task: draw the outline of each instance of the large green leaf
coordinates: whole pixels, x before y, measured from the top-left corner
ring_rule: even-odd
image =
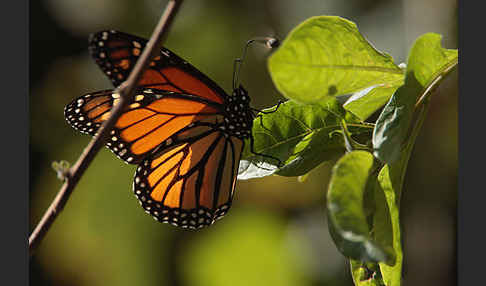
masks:
[[[405,80],[405,84],[398,89],[387,104],[377,121],[373,136],[374,155],[385,163],[393,163],[399,156],[410,134],[417,105],[417,102],[423,100],[430,95],[431,90],[440,83],[441,79],[458,63],[457,50],[448,50],[441,47],[441,36],[437,34],[429,33],[418,38],[413,46],[409,55]]]
[[[361,35],[353,22],[334,16],[321,16],[308,19],[291,31],[277,51],[269,59],[268,64],[271,77],[278,90],[286,97],[304,103],[313,103],[318,102],[330,96],[335,96],[353,93],[374,85],[392,86],[403,79],[403,71],[395,64],[390,56],[377,50]]]
[[[342,134],[338,132],[341,128],[340,121],[345,119],[352,134],[371,134],[372,126],[360,123],[354,116],[344,110],[335,98],[330,98],[325,102],[313,105],[302,105],[292,101],[287,101],[280,106],[277,111],[269,114],[263,114],[261,119],[256,117],[253,125],[254,151],[260,153],[280,159],[283,164],[277,174],[285,176],[298,176],[303,175],[325,161],[336,159],[344,153],[345,148]],[[277,171],[278,161],[269,157],[254,155],[251,151],[250,143],[248,140],[240,164],[238,179],[247,179],[266,176]]]
[[[376,179],[372,174],[376,167],[372,154],[365,151],[354,151],[344,155],[334,166],[329,186],[327,197],[327,207],[330,233],[338,248],[346,257],[365,262],[371,262],[388,261],[390,255],[377,243],[372,238],[368,221],[367,211],[365,207],[365,197],[370,183],[374,183]]]

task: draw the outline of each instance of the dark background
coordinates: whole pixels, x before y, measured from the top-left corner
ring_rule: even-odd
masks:
[[[181,231],[169,225],[157,223],[142,211],[132,194],[131,187],[135,167],[124,164],[104,148],[85,174],[66,207],[53,226],[30,263],[30,285],[352,285],[348,266],[331,241],[324,216],[325,198],[331,164],[324,164],[312,172],[303,184],[295,178],[272,177],[239,182],[231,213],[210,228],[195,232]],[[104,29],[115,29],[148,38],[166,4],[159,0],[130,1],[126,0],[84,1],[45,0],[30,2],[30,230],[33,229],[61,186],[50,166],[52,161],[63,159],[74,162],[90,139],[69,127],[63,119],[63,107],[74,98],[85,93],[112,87],[88,55],[87,40],[89,33]],[[435,32],[443,35],[443,46],[457,49],[457,2],[448,0],[368,1],[316,1],[226,1],[222,0],[202,1],[186,0],[181,7],[165,45],[193,64],[228,91],[231,87],[233,59],[240,56],[245,42],[255,36],[276,35],[283,39],[292,28],[309,17],[320,15],[337,15],[355,22],[363,35],[378,49],[392,55],[397,63],[404,62],[414,40],[423,33]],[[430,110],[410,161],[403,193],[402,214],[404,245],[404,285],[456,285],[456,277],[457,119],[457,73],[453,72],[433,97]],[[266,68],[267,51],[260,47],[253,47],[249,52],[240,80],[251,94],[254,107],[261,108],[275,104],[280,97],[273,86]]]

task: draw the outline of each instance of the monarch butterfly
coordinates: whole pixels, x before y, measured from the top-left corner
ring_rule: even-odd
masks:
[[[126,163],[138,164],[133,181],[133,190],[142,207],[158,221],[185,228],[195,229],[209,226],[226,214],[231,206],[234,193],[238,166],[246,139],[253,141],[251,130],[255,116],[250,106],[250,98],[243,86],[235,87],[231,96],[210,79],[190,64],[166,48],[161,48],[160,52],[150,63],[138,84],[136,93],[132,101],[115,124],[106,146]],[[92,34],[89,39],[89,52],[98,65],[116,87],[126,80],[148,40],[113,30]],[[87,94],[75,99],[65,107],[64,114],[67,121],[73,128],[90,135],[95,135],[102,123],[108,119],[112,107],[120,98],[112,89]]]

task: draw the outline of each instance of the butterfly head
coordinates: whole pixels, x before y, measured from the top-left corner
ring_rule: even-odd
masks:
[[[247,105],[249,107],[250,100],[251,100],[249,96],[248,97],[248,93],[245,88],[241,85],[239,85],[239,87],[234,89],[233,92],[232,96],[238,101],[242,103]]]

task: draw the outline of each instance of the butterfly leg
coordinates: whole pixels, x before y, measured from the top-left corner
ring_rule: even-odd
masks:
[[[273,156],[264,154],[263,153],[259,153],[254,150],[254,140],[253,136],[250,136],[250,152],[253,154],[264,157],[270,158],[278,162],[277,165],[278,169],[279,168],[283,166],[283,162],[279,159]],[[265,169],[267,168],[265,168],[258,166],[260,168]]]
[[[263,118],[262,114],[260,114],[255,117],[259,118],[260,122],[260,124],[262,127],[264,129],[270,132],[272,131],[270,129],[265,127],[263,123]]]
[[[266,114],[270,114],[276,112],[279,108],[282,103],[284,103],[284,101],[280,100],[279,99],[277,105],[274,110],[268,111],[258,111],[261,113]]]
[[[253,109],[254,110],[260,113],[260,114],[254,116],[260,119],[260,124],[262,127],[264,129],[268,131],[272,131],[271,130],[265,127],[263,123],[263,114],[270,114],[276,112],[280,106],[283,102],[282,100],[279,100],[277,105],[274,110],[268,111],[264,111]]]

